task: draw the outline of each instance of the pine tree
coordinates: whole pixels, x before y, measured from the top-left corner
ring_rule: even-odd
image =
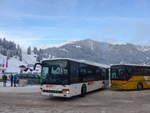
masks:
[[[36,54],[37,55],[38,54],[38,50],[37,47],[34,47],[33,51],[35,55]]]
[[[36,61],[39,62],[41,61],[43,57],[42,58],[43,51],[42,53],[42,49],[39,50],[37,56],[38,54]]]
[[[15,43],[11,41],[7,41],[4,37],[3,39],[0,39],[0,54],[1,54],[8,57],[9,58],[14,56],[18,56],[19,57],[20,56],[20,52],[21,50],[20,46],[15,44]]]
[[[30,45],[27,49],[27,54],[30,55],[31,55],[31,49]]]
[[[22,50],[20,48],[19,53],[19,60],[22,61]]]

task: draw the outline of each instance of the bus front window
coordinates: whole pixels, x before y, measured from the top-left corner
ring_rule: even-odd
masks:
[[[126,71],[123,69],[112,69],[111,72],[111,79],[114,80],[127,80],[128,77]]]
[[[111,79],[114,80],[118,79],[118,70],[116,69],[112,69],[111,72]]]
[[[42,75],[40,79],[40,83],[43,84],[44,83],[46,78],[49,74],[49,68],[47,67],[42,67],[42,70],[41,75]]]
[[[52,66],[51,69],[51,74],[54,75],[62,75],[63,73],[63,69],[59,66]]]
[[[47,67],[44,67],[43,65],[42,72],[42,76],[45,76],[44,83],[45,84],[67,84],[68,80],[68,73],[67,64],[63,62],[59,61],[52,61],[50,62],[45,62],[47,63]]]
[[[47,67],[43,67],[42,70],[42,76],[47,76],[49,72],[49,68]]]

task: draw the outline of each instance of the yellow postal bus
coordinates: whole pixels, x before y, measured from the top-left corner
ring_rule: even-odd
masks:
[[[144,88],[150,88],[150,66],[146,66],[132,65],[112,65],[111,68],[111,72],[110,70],[111,76],[111,88],[126,90],[131,90],[135,89],[140,90]]]

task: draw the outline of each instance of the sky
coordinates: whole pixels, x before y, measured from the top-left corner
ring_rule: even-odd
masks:
[[[54,44],[58,44],[73,40],[80,40],[89,38],[95,40],[104,42],[117,43],[131,43],[141,45],[150,45],[150,0],[0,0],[0,36],[1,38],[5,37],[8,40],[12,40],[24,47],[30,46],[40,46]]]

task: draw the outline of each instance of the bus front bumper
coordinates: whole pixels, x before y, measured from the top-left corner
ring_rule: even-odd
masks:
[[[45,92],[41,91],[41,95],[48,96],[60,97],[64,97],[68,98],[72,97],[71,94],[58,93],[53,93]]]

